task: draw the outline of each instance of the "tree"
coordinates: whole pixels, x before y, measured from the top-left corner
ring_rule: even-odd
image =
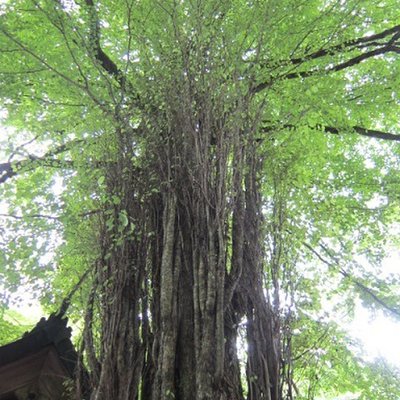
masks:
[[[5,146],[6,159],[0,166],[2,191],[10,203],[5,218],[9,227],[2,255],[6,279],[16,287],[20,278],[35,280],[50,304],[61,305],[85,309],[81,351],[88,372],[92,399],[291,399],[299,389],[292,351],[301,359],[301,340],[292,340],[296,324],[308,325],[304,314],[309,299],[316,313],[324,293],[319,273],[339,285],[341,292],[359,291],[368,302],[398,315],[388,282],[358,267],[355,253],[377,263],[389,238],[383,234],[396,220],[398,205],[396,110],[398,102],[400,31],[394,2],[324,1],[120,1],[15,0],[3,3],[0,17],[2,96],[5,112],[4,122],[17,129]],[[238,338],[244,336],[246,357],[238,347]],[[308,391],[302,398],[313,398],[318,393]],[[309,277],[301,273],[312,265]]]

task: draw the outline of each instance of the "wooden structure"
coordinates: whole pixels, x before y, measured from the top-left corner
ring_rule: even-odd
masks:
[[[42,318],[34,328],[20,339],[4,346],[0,347],[0,400],[39,400],[62,399],[65,392],[65,383],[68,378],[73,376],[77,359],[77,354],[71,342],[71,329],[67,327],[67,319],[56,315],[51,315],[48,319]]]

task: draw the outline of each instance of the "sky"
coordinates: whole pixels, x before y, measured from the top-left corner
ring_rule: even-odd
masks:
[[[381,310],[374,313],[364,308],[359,301],[356,306],[354,319],[346,328],[352,336],[358,339],[363,343],[363,347],[365,351],[365,358],[372,361],[374,358],[383,357],[391,363],[400,367],[400,346],[399,342],[400,334],[400,322],[386,316]],[[400,274],[400,252],[395,252],[383,261],[382,267],[384,274]]]
[[[400,347],[399,343],[400,333],[400,322],[396,322],[388,317],[384,316],[382,312],[378,312],[374,315],[359,304],[355,313],[355,318],[348,328],[350,335],[361,341],[363,345],[364,354],[364,358],[372,361],[373,359],[383,357],[392,364],[400,367]]]

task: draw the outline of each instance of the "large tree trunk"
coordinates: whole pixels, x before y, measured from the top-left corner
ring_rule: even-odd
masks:
[[[223,99],[213,99],[188,76],[186,81],[176,81],[169,94],[169,106],[163,115],[156,115],[152,109],[143,119],[152,122],[133,130],[123,126],[116,136],[116,144],[106,144],[105,158],[113,160],[105,168],[107,199],[104,204],[99,240],[102,256],[96,268],[96,286],[97,302],[88,310],[99,309],[99,319],[91,311],[87,318],[87,330],[97,325],[101,328],[96,347],[96,339],[86,333],[86,349],[88,356],[93,400],[125,399],[158,400],[237,400],[278,399],[279,376],[278,337],[273,313],[264,290],[262,216],[257,172],[261,164],[253,137],[254,124],[249,116],[245,126],[234,118],[228,119]],[[250,99],[241,99],[231,105],[230,116],[245,114]],[[139,167],[133,167],[131,160],[135,143],[144,139]],[[239,331],[246,335],[248,354],[242,354],[238,347]]]

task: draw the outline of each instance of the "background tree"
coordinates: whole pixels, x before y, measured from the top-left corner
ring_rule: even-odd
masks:
[[[350,308],[356,291],[364,301],[393,315],[399,314],[394,288],[399,278],[378,278],[380,260],[392,238],[386,234],[398,220],[398,100],[400,27],[394,2],[290,1],[83,1],[18,0],[5,2],[0,13],[1,65],[4,123],[16,129],[4,141],[0,180],[3,197],[7,199],[2,246],[2,273],[9,288],[30,282],[48,304],[57,309],[73,288],[69,314],[85,323],[80,347],[89,375],[91,399],[268,399],[315,398],[320,392],[335,394],[351,390],[373,395],[362,380],[356,388],[348,382],[327,388],[336,378],[343,375],[344,362],[357,373],[380,374],[352,357],[337,325],[321,319],[327,298],[337,292]],[[340,358],[333,376],[326,373],[335,355]],[[338,353],[322,340],[325,336],[336,340]],[[362,267],[367,259],[372,268]]]

